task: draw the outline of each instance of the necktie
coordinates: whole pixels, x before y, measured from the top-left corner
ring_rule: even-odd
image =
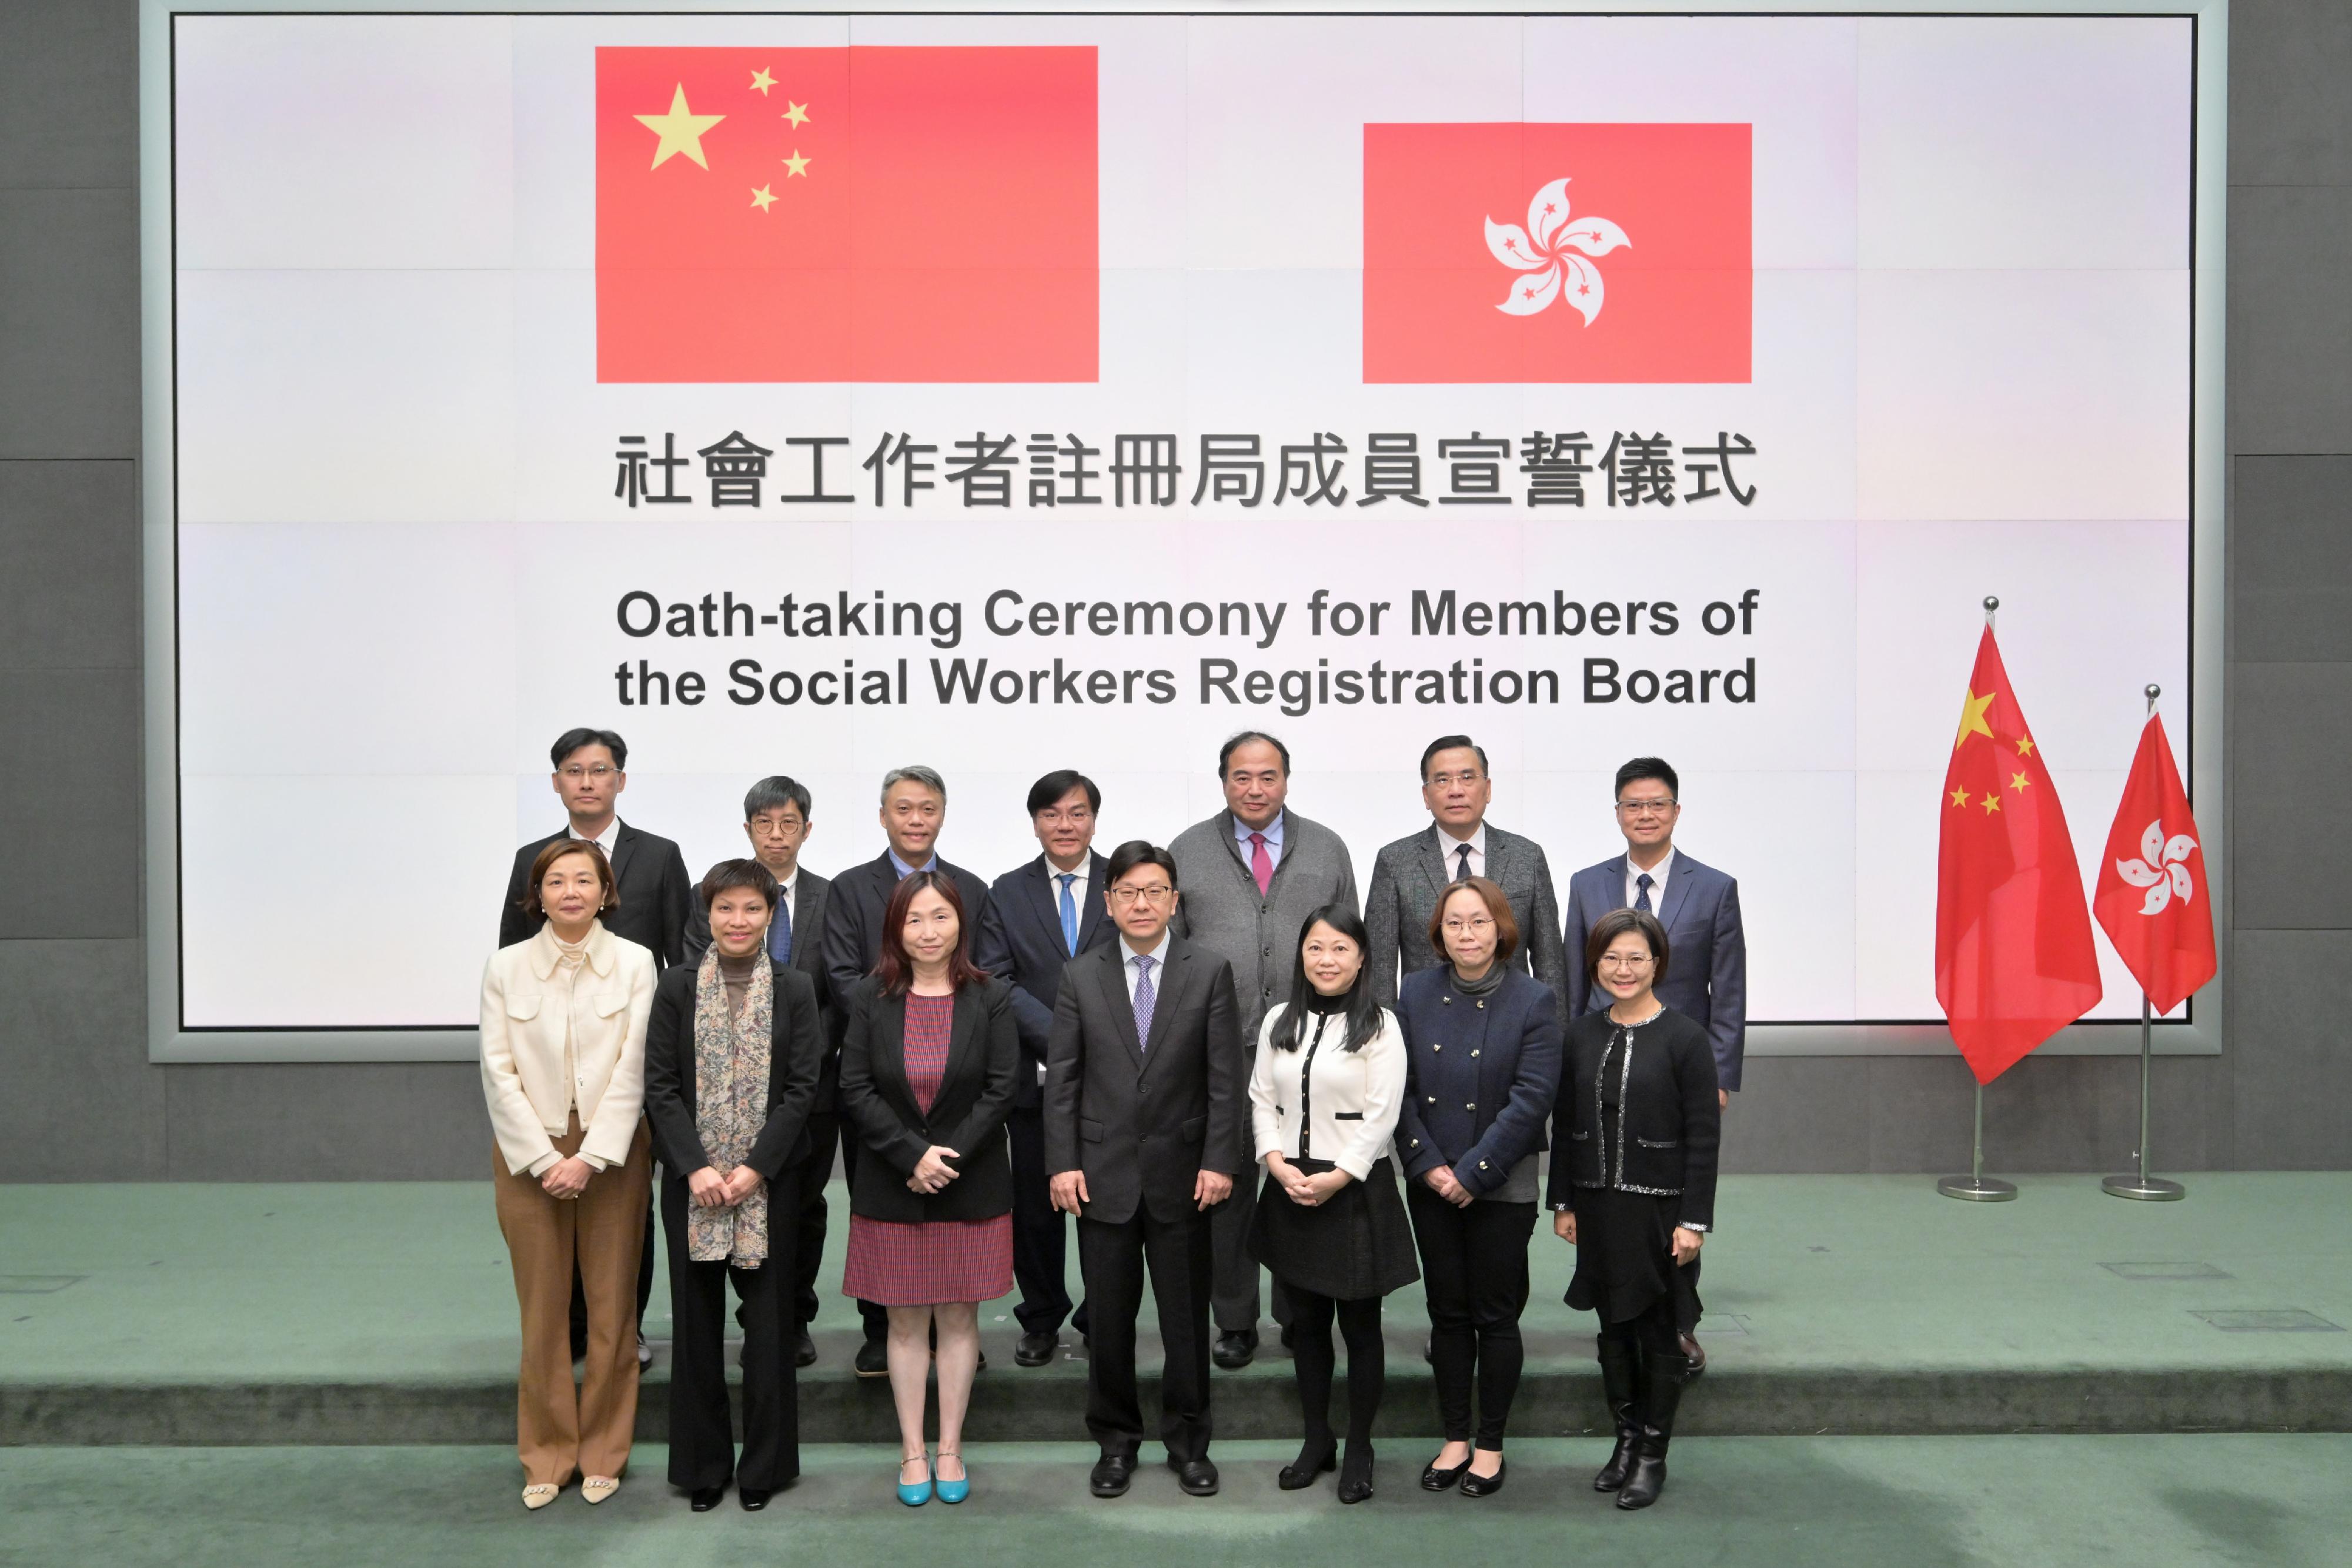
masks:
[[[1267,894],[1274,871],[1274,863],[1268,850],[1266,837],[1261,832],[1253,832],[1248,836],[1252,846],[1250,869],[1262,897]]]
[[[1138,970],[1138,978],[1132,1000],[1135,1022],[1139,1051],[1147,1049],[1156,998],[1150,974],[1155,961],[1151,956],[1139,956],[1133,959]]]
[[[1456,846],[1457,864],[1454,880],[1458,882],[1465,879],[1471,875],[1469,861],[1471,848],[1466,842]]]
[[[1650,891],[1654,883],[1650,873],[1643,873],[1636,877],[1638,896],[1633,908],[1643,912],[1654,912]]]
[[[780,889],[778,900],[772,921],[768,945],[770,954],[776,963],[789,965],[792,957],[793,937],[790,896]]]
[[[1078,917],[1072,890],[1076,873],[1065,873],[1056,874],[1060,884],[1059,900],[1059,915],[1066,948],[1074,956],[1077,950]]]

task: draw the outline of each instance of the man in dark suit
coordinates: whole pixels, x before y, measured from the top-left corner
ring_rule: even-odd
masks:
[[[1101,800],[1097,786],[1075,769],[1048,772],[1032,786],[1025,803],[1044,853],[998,878],[990,889],[990,907],[977,955],[981,967],[1013,985],[1012,1001],[1025,1061],[1008,1124],[1013,1180],[1014,1271],[1021,1295],[1014,1312],[1023,1332],[1014,1354],[1018,1365],[1044,1366],[1057,1349],[1059,1328],[1073,1308],[1066,1289],[1066,1221],[1051,1201],[1043,1134],[1042,1087],[1054,1010],[1068,960],[1115,940],[1104,897],[1106,860],[1091,850]],[[1081,1307],[1076,1325],[1083,1336],[1088,1322]]]
[[[1431,920],[1446,886],[1467,876],[1484,876],[1503,887],[1525,939],[1510,963],[1552,988],[1564,1011],[1568,977],[1559,931],[1560,915],[1545,851],[1533,841],[1495,827],[1485,820],[1493,789],[1485,752],[1466,735],[1448,735],[1430,743],[1421,759],[1422,796],[1433,820],[1428,828],[1382,847],[1376,859],[1366,900],[1365,919],[1370,948],[1366,960],[1375,996],[1384,1005],[1395,1007],[1402,976],[1444,963],[1426,937]]]
[[[1049,1047],[1044,1130],[1055,1205],[1076,1217],[1080,1263],[1091,1317],[1087,1424],[1102,1454],[1089,1476],[1093,1495],[1111,1498],[1128,1490],[1143,1433],[1135,1371],[1135,1327],[1148,1267],[1163,1345],[1160,1436],[1184,1492],[1213,1496],[1220,1480],[1207,1452],[1211,1434],[1209,1320],[1213,1270],[1210,1215],[1249,1166],[1244,1059],[1231,965],[1169,928],[1178,898],[1176,861],[1167,851],[1139,841],[1120,845],[1105,864],[1108,908],[1120,938],[1070,960],[1058,994]]]
[[[757,861],[776,881],[780,892],[768,931],[767,947],[772,961],[808,977],[814,990],[824,1049],[818,1084],[806,1124],[805,1155],[794,1168],[799,1199],[794,1259],[795,1364],[807,1367],[817,1358],[808,1326],[818,1312],[817,1281],[828,1224],[825,1187],[832,1172],[838,1133],[836,1108],[839,1049],[834,1017],[835,1002],[823,955],[823,936],[830,880],[800,868],[797,858],[813,828],[812,797],[805,787],[789,777],[772,776],[753,784],[744,800],[744,830]],[[698,897],[684,938],[684,963],[698,966],[712,942],[707,909]]]
[[[564,804],[569,820],[564,829],[522,846],[516,853],[502,912],[499,946],[509,946],[535,936],[546,919],[534,899],[525,905],[530,873],[539,852],[549,844],[567,838],[598,842],[613,872],[619,903],[601,917],[608,932],[650,949],[657,972],[679,961],[689,909],[698,902],[677,843],[624,823],[616,815],[617,798],[625,787],[626,742],[614,732],[578,727],[561,735],[551,748],[553,789]],[[652,1360],[641,1328],[654,1275],[654,1231],[650,1199],[637,1287],[638,1358],[641,1367]],[[586,1352],[587,1330],[584,1296],[575,1272],[570,1333],[575,1361]]]
[[[1615,781],[1616,821],[1627,842],[1626,853],[1574,873],[1570,884],[1563,940],[1570,967],[1569,1016],[1609,1006],[1609,994],[1594,986],[1583,954],[1591,925],[1608,911],[1630,907],[1653,912],[1665,928],[1672,960],[1667,979],[1655,988],[1659,1000],[1697,1023],[1707,1033],[1717,1065],[1720,1107],[1740,1085],[1746,1026],[1745,945],[1736,879],[1675,850],[1672,837],[1679,817],[1678,776],[1663,758],[1636,757],[1619,769]],[[1705,1369],[1706,1357],[1694,1334],[1695,1322],[1678,1324],[1693,1377]]]
[[[934,870],[950,877],[964,904],[963,946],[968,956],[977,952],[977,935],[989,918],[989,885],[974,873],[940,860],[935,849],[947,808],[947,789],[941,775],[929,767],[912,766],[892,769],[883,779],[879,817],[887,842],[882,856],[838,873],[831,885],[824,925],[823,957],[835,1003],[873,969],[880,953],[881,922],[899,879],[919,870]],[[856,1357],[855,1371],[860,1378],[887,1376],[887,1312],[876,1303],[859,1301],[865,1339]],[[856,1134],[844,1122],[841,1146],[845,1181],[854,1181],[859,1146]]]

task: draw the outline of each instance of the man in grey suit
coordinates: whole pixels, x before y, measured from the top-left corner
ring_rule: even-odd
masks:
[[[825,1189],[832,1173],[838,1131],[835,1110],[839,1051],[835,1020],[835,1001],[822,944],[831,880],[799,867],[798,856],[813,829],[813,800],[806,787],[787,776],[772,776],[754,783],[744,799],[744,830],[757,861],[774,877],[781,892],[768,934],[771,957],[809,977],[814,988],[824,1050],[816,1093],[807,1119],[809,1155],[798,1170],[801,1202],[795,1241],[796,1364],[805,1367],[817,1356],[808,1327],[819,1309],[816,1281],[829,1222]],[[684,963],[698,966],[712,942],[707,907],[697,898],[684,936]]]
[[[1177,915],[1178,929],[1192,942],[1231,964],[1245,1057],[1253,1060],[1263,1019],[1273,1007],[1286,1001],[1303,924],[1312,912],[1328,904],[1360,907],[1349,850],[1336,832],[1286,810],[1290,754],[1277,738],[1248,730],[1231,737],[1220,751],[1219,772],[1227,809],[1185,831],[1169,846],[1185,890]],[[1258,1344],[1259,1268],[1246,1243],[1257,1196],[1254,1183],[1242,1181],[1213,1215],[1215,1364],[1230,1369],[1248,1364]],[[1277,1290],[1274,1301],[1276,1321],[1287,1323],[1287,1306]]]
[[[1630,907],[1654,912],[1666,931],[1671,961],[1667,978],[1655,988],[1659,1000],[1696,1022],[1709,1036],[1717,1069],[1719,1104],[1727,1108],[1729,1094],[1740,1085],[1746,1020],[1744,936],[1736,879],[1675,850],[1672,836],[1679,817],[1679,780],[1675,769],[1658,758],[1635,758],[1620,768],[1615,780],[1616,821],[1627,842],[1626,853],[1578,872],[1571,877],[1563,937],[1570,968],[1569,1010],[1570,1018],[1608,1006],[1609,995],[1593,986],[1583,951],[1593,923],[1610,910]],[[1695,1322],[1678,1323],[1694,1377],[1705,1368],[1705,1354],[1694,1337]]]
[[[1421,757],[1422,796],[1433,820],[1426,829],[1384,846],[1377,854],[1363,912],[1371,949],[1366,959],[1375,995],[1383,1005],[1395,1006],[1401,976],[1444,963],[1427,940],[1428,927],[1445,886],[1470,875],[1484,876],[1503,887],[1525,939],[1510,962],[1553,989],[1565,1017],[1568,974],[1559,936],[1560,917],[1546,853],[1538,843],[1486,822],[1493,786],[1484,750],[1465,735],[1448,735],[1433,741]]]

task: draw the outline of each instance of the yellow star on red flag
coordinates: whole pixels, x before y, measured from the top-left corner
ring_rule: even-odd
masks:
[[[709,166],[700,144],[700,137],[726,117],[722,115],[697,115],[690,111],[681,81],[676,88],[669,110],[662,115],[637,114],[634,118],[657,134],[658,141],[651,167],[657,169],[672,156],[682,153],[706,171]]]

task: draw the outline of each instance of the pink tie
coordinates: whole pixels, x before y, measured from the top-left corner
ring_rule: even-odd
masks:
[[[1266,839],[1262,832],[1252,832],[1249,836],[1252,846],[1251,871],[1262,896],[1267,894],[1274,871],[1274,864],[1268,851]]]

